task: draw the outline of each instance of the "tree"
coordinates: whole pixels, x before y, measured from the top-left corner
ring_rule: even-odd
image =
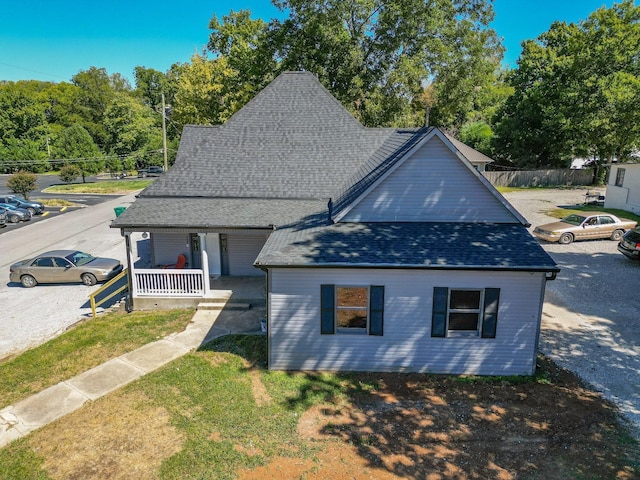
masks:
[[[570,157],[583,156],[595,159],[594,180],[602,180],[603,165],[615,158],[624,159],[640,144],[640,130],[635,120],[640,114],[640,57],[637,52],[640,41],[640,7],[635,7],[633,1],[626,0],[609,8],[600,8],[579,24],[554,23],[549,30],[536,39],[523,43],[523,52],[518,62],[518,68],[508,78],[515,91],[498,115],[502,118],[496,127],[496,148],[522,166],[566,166]]]
[[[8,178],[6,186],[14,193],[21,194],[27,201],[29,198],[29,193],[37,189],[36,182],[37,178],[35,174],[22,170],[12,175]]]
[[[112,86],[111,79],[104,68],[91,67],[89,70],[79,72],[72,77],[72,83],[76,86],[74,102],[75,110],[83,120],[82,123],[94,140],[94,141],[101,149],[105,146],[107,139],[107,135],[103,125],[105,111],[115,96],[115,92]]]
[[[221,124],[249,100],[246,91],[234,89],[237,72],[229,66],[226,56],[211,60],[207,59],[204,54],[197,54],[192,57],[191,64],[185,65],[180,75],[171,118],[181,124]]]
[[[104,162],[101,158],[102,154],[85,128],[76,123],[62,131],[53,142],[52,149],[53,157],[60,160],[51,162],[55,165],[73,163],[76,167],[78,171],[77,175],[82,175],[83,183],[86,182],[86,176],[96,174],[104,168]]]
[[[63,166],[60,170],[59,177],[63,182],[68,183],[72,182],[81,175],[81,170],[75,165],[69,164]]]
[[[489,25],[493,17],[492,3],[475,0],[436,0],[428,2],[421,0],[280,0],[274,2],[278,8],[290,14],[283,20],[271,20],[266,40],[274,58],[279,60],[279,70],[306,70],[317,74],[320,80],[356,117],[368,126],[422,124],[425,116],[417,100],[427,83],[437,85],[437,110],[433,116],[442,125],[458,124],[474,93],[474,86],[486,84],[486,77],[492,75],[500,61],[502,50],[496,35]]]

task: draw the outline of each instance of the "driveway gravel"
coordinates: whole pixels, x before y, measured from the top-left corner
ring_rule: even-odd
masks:
[[[618,406],[640,439],[640,293],[640,265],[629,260],[616,250],[617,242],[606,240],[592,240],[563,245],[541,241],[542,246],[562,269],[555,280],[547,283],[539,350],[561,366],[575,373]],[[504,194],[510,203],[533,225],[529,228],[554,220],[544,213],[556,207],[579,204],[584,201],[586,189],[535,189]]]

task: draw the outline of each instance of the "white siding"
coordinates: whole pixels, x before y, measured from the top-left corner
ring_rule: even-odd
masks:
[[[543,273],[511,272],[477,272],[323,269],[273,269],[270,273],[269,320],[269,368],[279,370],[409,371],[437,373],[498,375],[531,374],[534,369],[545,279]],[[485,339],[477,337],[455,338],[431,338],[432,295],[434,286],[454,288],[501,288],[496,339]],[[385,285],[384,336],[352,335],[320,335],[320,288],[320,284],[351,285]]]
[[[433,137],[378,185],[341,220],[344,221],[401,221],[424,222],[491,222],[500,223],[517,221],[507,209],[438,137]]]
[[[606,192],[605,206],[608,208],[615,208],[625,210],[640,215],[640,164],[621,164],[612,166],[610,172]],[[625,172],[622,186],[615,186],[618,170],[621,168],[625,169]]]
[[[248,232],[240,234],[229,234],[227,237],[227,242],[229,265],[229,275],[234,276],[263,276],[265,272],[254,267],[253,264],[265,243],[268,237],[265,233],[254,234]]]
[[[190,242],[188,233],[151,233],[150,235],[152,254],[152,265],[159,265],[175,264],[180,253],[185,254],[189,265],[193,263],[190,257]]]

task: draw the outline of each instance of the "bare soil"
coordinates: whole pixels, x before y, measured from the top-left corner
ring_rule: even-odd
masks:
[[[615,408],[596,393],[585,388],[577,377],[542,358],[545,370],[551,372],[550,383],[515,383],[458,378],[441,376],[375,374],[381,386],[378,390],[345,403],[316,406],[302,416],[298,425],[298,434],[312,442],[324,442],[322,453],[315,459],[277,458],[268,465],[256,469],[239,472],[240,478],[257,480],[290,479],[436,479],[588,479],[637,479],[638,449],[620,426]]]

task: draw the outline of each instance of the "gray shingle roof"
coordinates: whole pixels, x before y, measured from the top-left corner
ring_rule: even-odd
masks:
[[[303,218],[313,218],[317,215],[322,215],[323,221],[327,221],[326,203],[321,200],[260,199],[196,198],[168,198],[140,197],[119,216],[110,225],[115,228],[161,228],[165,227],[178,228],[213,228],[217,227],[252,228],[261,228],[291,224]]]
[[[465,269],[560,271],[555,263],[523,225],[509,224],[458,223],[339,223],[328,226],[294,226],[273,232],[256,261],[256,265],[274,267],[302,266],[307,267],[379,267]]]
[[[484,154],[461,142],[446,132],[442,132],[447,138],[460,153],[472,163],[492,163],[495,161]]]
[[[176,161],[173,167],[143,192],[141,196],[188,196],[248,198],[330,198],[336,188],[373,154],[395,130],[363,127],[310,73],[290,72],[279,76],[222,126],[185,126]]]

